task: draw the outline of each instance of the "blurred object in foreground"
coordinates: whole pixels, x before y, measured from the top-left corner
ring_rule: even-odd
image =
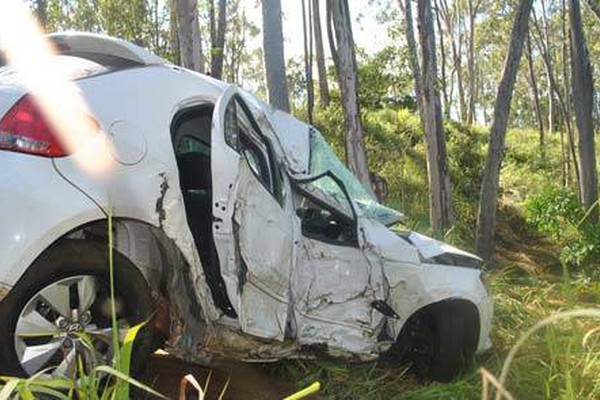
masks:
[[[66,153],[72,154],[81,168],[86,172],[98,177],[107,174],[112,164],[110,148],[107,139],[77,87],[66,73],[53,60],[56,56],[53,46],[43,35],[42,31],[31,15],[25,3],[19,0],[1,0],[0,5],[0,53],[0,65],[5,62],[14,68],[19,77],[19,81],[29,90],[33,101],[51,126]]]

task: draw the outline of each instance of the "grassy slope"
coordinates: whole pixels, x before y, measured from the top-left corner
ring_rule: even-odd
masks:
[[[515,130],[507,134],[507,149],[501,177],[501,194],[497,238],[497,251],[500,267],[491,276],[491,285],[495,303],[495,314],[492,340],[494,345],[492,350],[478,359],[478,364],[498,376],[507,353],[521,335],[538,321],[560,310],[596,306],[600,296],[600,284],[584,277],[574,277],[562,269],[558,260],[559,244],[546,237],[525,221],[523,206],[526,199],[536,194],[547,184],[561,182],[559,137],[551,137],[544,155],[540,154],[535,131]],[[530,338],[519,352],[509,374],[507,388],[517,398],[560,398],[569,399],[600,398],[600,371],[598,321],[573,320],[548,327]],[[380,363],[349,365],[333,361],[307,362],[294,361],[280,364],[272,372],[294,382],[300,387],[318,379],[323,383],[323,397],[346,399],[482,399],[481,373],[475,369],[450,385],[424,384],[408,372],[405,366]],[[422,137],[417,119],[408,112],[384,110],[366,113],[367,141],[372,169],[387,179],[390,189],[388,204],[405,212],[409,218],[407,224],[414,229],[427,233],[427,186]],[[446,239],[468,249],[472,248],[480,174],[485,155],[486,131],[450,124],[446,125],[453,183],[456,223]],[[341,154],[341,115],[339,110],[331,109],[317,116],[317,124]],[[587,333],[585,347],[582,343]]]

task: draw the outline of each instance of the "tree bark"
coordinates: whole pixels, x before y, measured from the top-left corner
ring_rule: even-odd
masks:
[[[476,250],[479,255],[486,260],[491,261],[494,253],[494,235],[498,200],[499,178],[504,146],[507,123],[514,86],[525,40],[528,30],[528,23],[533,0],[520,0],[512,30],[509,48],[497,94],[492,125],[491,128],[487,159],[484,170],[479,203],[477,232],[476,237]]]
[[[476,95],[475,64],[475,56],[474,52],[475,40],[475,20],[481,1],[482,0],[478,0],[476,4],[473,4],[473,0],[468,0],[469,26],[468,58],[467,62],[468,66],[469,82],[469,94],[466,123],[472,124],[474,120]]]
[[[596,162],[593,116],[594,98],[594,87],[586,40],[584,34],[579,0],[569,0],[569,8],[572,54],[571,62],[572,66],[572,77],[574,100],[575,117],[579,138],[578,146],[580,165],[580,191],[583,204],[586,209],[593,207],[588,216],[589,222],[596,223],[598,219],[598,211],[595,203],[598,199],[598,182]]]
[[[422,117],[427,145],[427,160],[429,187],[429,197],[430,221],[433,231],[437,234],[443,233],[450,228],[453,221],[452,208],[452,198],[450,176],[447,161],[447,153],[439,95],[436,89],[437,71],[434,24],[430,0],[418,0],[418,24],[422,71],[421,75],[422,83]]]
[[[436,19],[436,25],[438,30],[439,38],[439,42],[441,62],[441,84],[442,88],[443,108],[442,106],[444,118],[450,118],[450,114],[451,102],[450,97],[448,94],[448,89],[446,69],[446,54],[444,40],[444,36],[442,28],[440,16],[441,12],[439,8],[437,0],[434,0],[435,11]]]
[[[312,0],[313,21],[317,67],[319,84],[319,99],[321,107],[329,107],[330,99],[326,68],[324,54],[323,42],[319,4],[319,0]]]
[[[313,125],[314,95],[314,84],[312,75],[313,59],[312,12],[312,5],[311,0],[308,0],[308,19],[307,17],[307,13],[305,0],[300,0],[302,3],[303,36],[304,45],[305,71],[307,95],[307,112],[309,124]]]
[[[181,63],[183,67],[204,73],[204,63],[202,55],[202,47],[199,26],[197,0],[174,0],[175,9],[177,15],[178,29]]]
[[[269,101],[274,107],[286,112],[290,111],[289,95],[285,68],[284,49],[281,14],[281,0],[262,0],[263,32],[263,45],[267,85]]]
[[[331,33],[330,38],[331,50],[335,63],[341,95],[341,100],[344,112],[345,130],[345,146],[346,158],[348,165],[366,189],[372,192],[371,183],[367,159],[364,131],[361,119],[358,92],[359,85],[355,53],[355,49],[351,25],[351,19],[347,0],[327,0],[328,28]]]
[[[422,91],[421,87],[422,83],[417,45],[416,43],[413,23],[412,8],[412,0],[405,0],[403,5],[402,0],[398,0],[399,7],[404,11],[406,23],[406,29],[405,31],[407,44],[409,52],[409,58],[414,84],[415,100],[419,114],[423,119]]]
[[[215,27],[211,26],[211,75],[217,79],[222,79],[223,69],[223,62],[225,41],[226,23],[227,25],[226,14],[226,0],[219,0],[218,15],[218,22]],[[211,21],[211,25],[214,25],[214,5],[213,0],[210,0],[212,12]]]

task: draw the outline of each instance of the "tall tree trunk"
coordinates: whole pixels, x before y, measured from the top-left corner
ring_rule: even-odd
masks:
[[[450,11],[447,0],[441,0],[440,3],[443,19],[450,42],[451,46],[451,58],[453,65],[453,69],[456,74],[457,80],[458,103],[459,118],[461,122],[465,122],[467,115],[467,104],[465,98],[463,72],[461,56],[462,48],[462,35],[460,29],[460,6],[459,2],[455,1],[451,4],[454,10]]]
[[[179,28],[178,24],[176,11],[173,2],[170,4],[169,33],[170,60],[176,64],[180,64],[181,60],[180,52],[179,37]]]
[[[551,91],[553,91],[557,98],[563,115],[564,122],[564,126],[567,132],[568,144],[568,148],[569,152],[566,154],[571,156],[573,161],[573,169],[575,173],[578,190],[579,188],[580,176],[577,161],[577,157],[575,149],[575,140],[571,122],[571,115],[568,107],[568,103],[563,96],[556,78],[552,61],[550,54],[543,39],[536,41],[540,54],[545,65],[550,85]],[[569,157],[567,157],[566,172],[567,184],[570,180],[570,166]],[[535,21],[533,26],[541,37],[543,37],[539,26]]]
[[[320,8],[319,0],[312,0],[313,21],[315,44],[317,66],[319,85],[319,99],[321,107],[325,108],[329,106],[330,100],[329,90],[327,76],[324,53],[322,33],[320,13]]]
[[[474,5],[472,0],[468,0],[469,26],[468,56],[467,64],[468,62],[469,86],[469,94],[466,123],[472,124],[474,119],[476,95],[475,76],[475,56],[474,52],[475,40],[475,19],[480,4],[480,0]]]
[[[202,46],[199,25],[197,0],[174,0],[174,4],[177,16],[181,63],[183,67],[200,72],[204,72],[204,63],[202,55]]]
[[[545,148],[544,144],[545,140],[545,132],[539,97],[538,87],[535,72],[533,60],[532,49],[530,35],[528,35],[527,38],[527,52],[526,52],[529,70],[529,79],[532,91],[532,94],[534,101],[536,116],[538,122],[539,134],[539,145],[543,156]]]
[[[341,100],[344,111],[345,131],[345,152],[348,165],[366,189],[372,192],[371,183],[367,159],[364,131],[361,119],[358,95],[359,82],[358,80],[354,41],[352,31],[350,14],[347,0],[327,0],[328,28],[330,38],[331,52],[334,59],[341,95]]]
[[[589,220],[594,223],[598,221],[598,212],[595,204],[598,198],[598,182],[595,151],[594,126],[593,122],[594,90],[592,75],[586,40],[584,34],[579,0],[569,0],[569,8],[572,54],[572,72],[573,92],[578,95],[573,96],[576,122],[579,138],[579,146],[578,144],[581,177],[580,184],[580,191],[584,208],[589,209],[594,206],[589,215]]]
[[[398,0],[399,7],[404,11],[406,26],[406,32],[405,30],[407,44],[409,52],[409,59],[414,83],[415,99],[420,116],[423,118],[422,101],[422,83],[418,51],[414,31],[412,11],[412,1],[410,0]]]
[[[217,79],[222,79],[223,69],[223,62],[225,41],[226,23],[227,25],[226,14],[226,0],[219,0],[218,15],[218,23],[215,29],[214,22],[211,22],[211,75]],[[210,0],[212,13],[211,21],[214,21],[214,5],[213,0]]]
[[[545,48],[549,54],[549,59],[552,64],[553,55],[551,51],[550,36],[547,19],[546,10],[545,0],[541,0],[540,3],[542,15],[543,35],[542,39],[545,44]],[[548,109],[548,129],[550,136],[554,130],[556,124],[555,107],[555,98],[553,90],[549,90],[548,100],[549,104]],[[549,86],[550,88],[550,80],[548,80]],[[534,11],[534,17],[535,15],[535,9]]]
[[[438,31],[440,52],[441,62],[441,83],[442,89],[443,107],[443,112],[444,118],[450,118],[450,113],[451,103],[450,98],[448,94],[448,89],[446,69],[446,54],[444,40],[444,36],[442,28],[440,16],[441,12],[438,5],[438,0],[434,0],[435,13],[436,17],[436,24]]]
[[[418,0],[418,24],[422,71],[422,117],[427,145],[427,165],[428,169],[430,222],[435,233],[440,234],[449,229],[453,221],[451,188],[450,177],[447,161],[447,153],[439,95],[436,88],[437,74],[437,67],[435,41],[434,24],[430,0]]]
[[[281,0],[262,0],[263,32],[263,45],[267,85],[269,101],[274,107],[289,113],[290,109],[289,96],[285,69],[284,48],[281,14]]]
[[[515,82],[525,40],[528,30],[528,23],[533,0],[520,0],[513,25],[508,53],[505,63],[501,81],[499,85],[495,104],[493,120],[490,132],[490,138],[486,163],[484,170],[480,196],[476,242],[476,251],[483,259],[492,260],[494,249],[494,234],[496,222],[500,169],[502,160],[508,116]]]
[[[305,70],[307,94],[307,110],[308,120],[311,125],[313,124],[314,94],[314,85],[312,75],[313,57],[312,14],[312,5],[311,0],[308,0],[308,19],[307,17],[305,0],[300,0],[302,3],[303,36],[304,46]]]

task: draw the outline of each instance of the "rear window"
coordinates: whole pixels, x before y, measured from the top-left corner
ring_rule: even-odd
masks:
[[[63,55],[58,55],[52,58],[53,67],[65,73],[70,80],[77,80],[109,72],[114,68],[108,67],[87,59],[73,56]],[[9,66],[2,67],[2,54],[0,54],[0,79],[5,82],[8,81],[12,81],[18,84],[19,78],[15,69]]]

